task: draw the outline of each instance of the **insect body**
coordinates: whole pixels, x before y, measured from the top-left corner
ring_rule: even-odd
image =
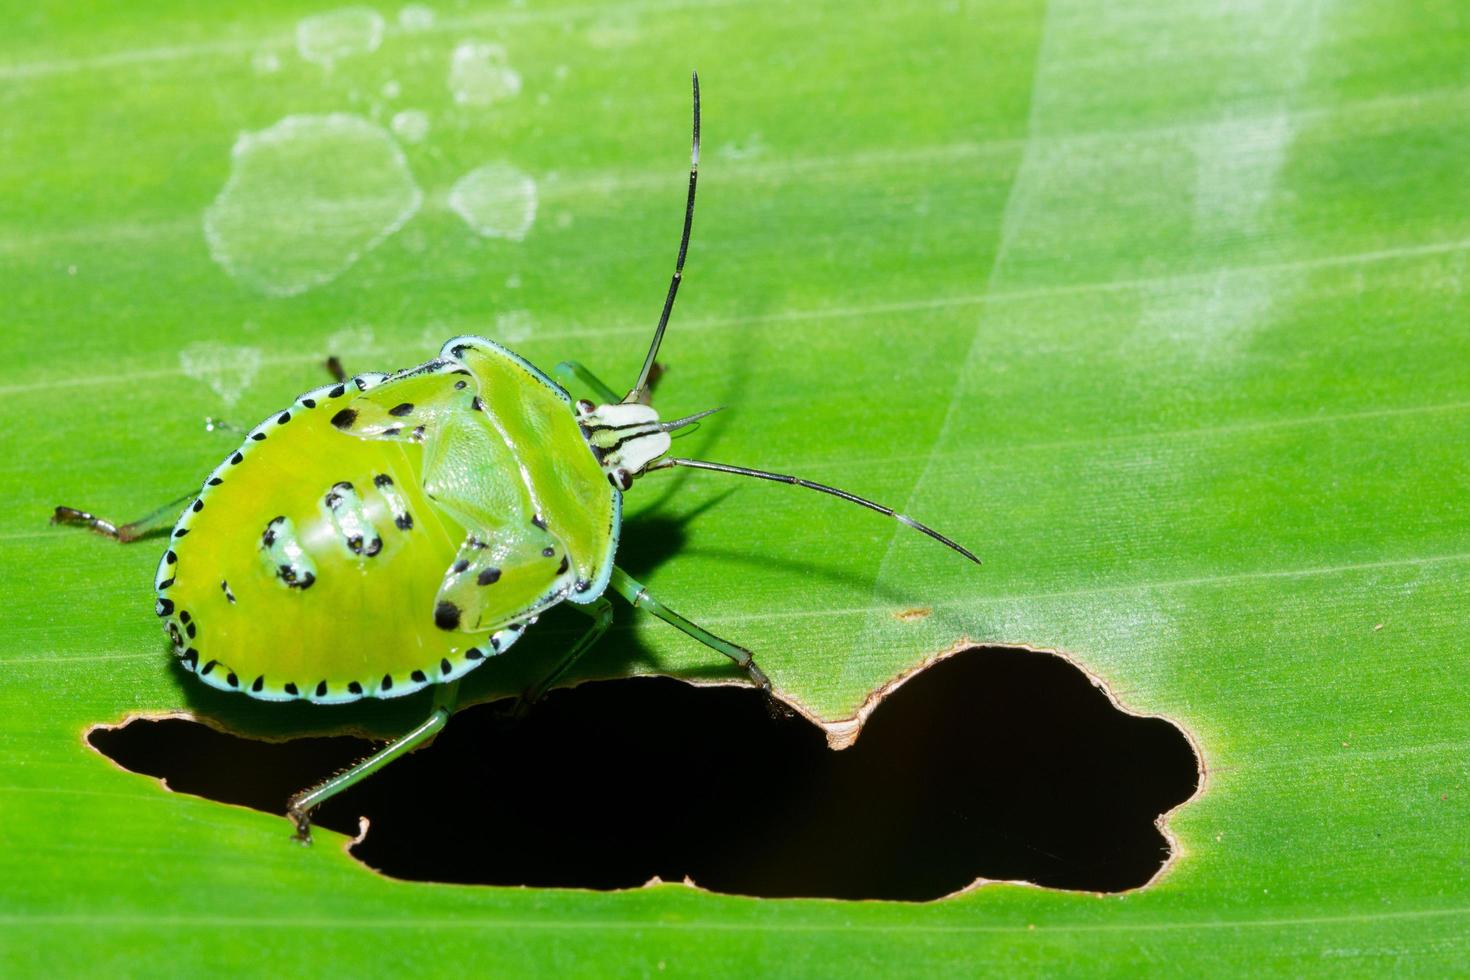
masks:
[[[612,620],[608,589],[732,659],[768,695],[771,684],[749,651],[674,613],[615,565],[623,494],[645,473],[678,466],[757,477],[828,493],[888,515],[976,561],[974,554],[922,524],[850,493],[782,474],[670,456],[671,432],[710,413],[664,422],[646,402],[650,376],[679,286],[692,223],[699,147],[698,77],[694,81],[694,146],[682,238],[673,278],[638,380],[622,399],[582,366],[568,361],[558,371],[595,391],[601,401],[580,400],[518,355],[483,337],[455,337],[428,363],[390,375],[368,373],[308,392],[249,431],[242,445],[214,469],[175,523],[156,575],[156,611],[182,664],[209,685],[267,701],[302,700],[325,704],[404,696],[432,686],[433,706],[426,721],[352,768],[289,802],[299,839],[308,840],[311,809],[432,737],[453,713],[459,678],[489,657],[504,652],[541,613],[564,601],[591,619],[586,631],[522,698],[531,704],[595,642]],[[163,526],[166,510],[121,527],[82,511],[58,506],[55,518],[131,542]]]
[[[438,359],[396,376],[371,374],[309,392],[250,431],[242,445],[215,469],[177,523],[156,575],[157,610],[184,665],[211,686],[268,699],[340,703],[366,697],[398,697],[462,675],[485,657],[507,649],[541,612],[564,599],[585,604],[599,599],[610,578],[622,498],[591,454],[567,393],[529,364],[490,341],[466,337],[448,341]]]

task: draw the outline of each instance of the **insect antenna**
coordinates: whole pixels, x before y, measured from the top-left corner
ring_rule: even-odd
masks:
[[[665,432],[672,432],[693,424],[704,418],[724,410],[725,406],[721,406],[678,419],[659,423],[659,428]]]
[[[977,564],[981,564],[980,559],[969,550],[929,527],[909,517],[875,502],[840,489],[788,475],[719,463],[675,457],[664,457],[646,468],[650,470],[680,466],[746,476],[803,487],[825,493],[862,506],[893,518],[899,522],[928,536]]]
[[[624,403],[640,402],[645,396],[649,377],[662,341],[682,278],[691,232],[695,201],[698,172],[700,134],[700,107],[698,75],[696,71],[692,75],[693,105],[693,130],[690,173],[682,235],[675,268],[658,323],[649,349],[636,383],[623,400]]]

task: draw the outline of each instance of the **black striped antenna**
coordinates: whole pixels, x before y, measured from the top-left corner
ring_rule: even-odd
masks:
[[[644,398],[649,378],[665,332],[681,281],[692,229],[698,171],[700,136],[700,104],[698,75],[695,71],[692,75],[693,103],[693,130],[691,160],[686,207],[682,235],[675,268],[654,336],[636,383],[623,400],[624,404],[638,402]]]
[[[677,467],[683,467],[727,473],[757,478],[806,488],[834,496],[886,515],[948,547],[978,565],[982,563],[974,553],[946,536],[911,518],[882,505],[844,490],[788,475],[720,463],[673,457],[665,457],[647,467],[648,470]]]
[[[697,184],[700,134],[700,106],[698,73],[692,73],[693,104],[693,130],[690,173],[683,230],[674,271],[656,330],[636,383],[623,400],[624,403],[641,402],[646,395],[647,385],[665,332],[681,281],[691,233]],[[726,464],[673,457],[665,457],[648,466],[646,470],[680,467],[707,470],[751,477],[803,487],[834,496],[886,515],[948,547],[976,564],[981,560],[970,551],[949,538],[921,523],[880,504],[843,490],[792,476]],[[693,423],[717,409],[660,425],[665,432]]]

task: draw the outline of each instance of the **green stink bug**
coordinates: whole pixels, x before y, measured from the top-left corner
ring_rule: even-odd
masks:
[[[611,590],[733,660],[767,696],[772,685],[747,649],[716,636],[669,609],[614,564],[621,524],[622,494],[647,472],[682,466],[785,482],[830,494],[888,515],[978,562],[972,553],[921,523],[845,491],[782,474],[668,455],[672,432],[710,413],[664,422],[648,403],[649,380],[680,284],[691,231],[699,157],[699,88],[693,79],[693,149],[681,243],[662,312],[636,383],[622,398],[578,363],[566,362],[557,369],[593,389],[602,401],[574,400],[565,388],[515,353],[483,337],[454,337],[426,364],[391,374],[367,373],[307,392],[248,432],[242,446],[215,467],[178,517],[155,577],[156,608],[181,664],[210,686],[267,701],[303,700],[323,704],[405,696],[432,686],[434,704],[426,721],[342,774],[292,798],[289,809],[299,839],[309,841],[311,809],[434,736],[454,711],[459,679],[489,656],[504,652],[543,612],[564,601],[592,619],[588,629],[520,702],[532,704],[607,630],[613,612],[604,592]],[[169,508],[121,527],[73,507],[57,507],[54,522],[84,526],[127,543],[168,525]]]

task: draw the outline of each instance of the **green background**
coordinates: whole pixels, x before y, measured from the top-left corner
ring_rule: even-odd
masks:
[[[296,54],[300,4],[31,6],[9,15],[0,47],[0,390],[5,412],[0,560],[5,605],[0,668],[0,972],[460,972],[481,967],[554,973],[1327,971],[1441,974],[1465,968],[1470,945],[1470,699],[1467,252],[1470,248],[1470,20],[1459,2],[1005,2],[866,5],[716,1],[437,7],[430,30],[407,31],[389,7],[381,47],[326,70]],[[59,501],[132,517],[193,488],[231,443],[199,425],[207,413],[251,423],[318,381],[329,348],[359,370],[412,365],[453,333],[517,331],[516,349],[543,367],[574,355],[621,384],[634,375],[671,265],[682,198],[690,67],[705,83],[705,156],[690,273],[666,348],[660,407],[668,416],[728,404],[679,451],[796,472],[890,502],[973,546],[987,561],[979,570],[895,525],[811,494],[700,475],[651,477],[631,494],[628,536],[653,586],[678,609],[754,647],[779,688],[816,717],[843,719],[886,680],[961,639],[1059,650],[1106,682],[1126,709],[1175,719],[1203,752],[1205,788],[1169,819],[1181,856],[1158,882],[1109,898],[1000,884],[932,905],[750,900],[667,886],[616,894],[433,886],[383,880],[347,857],[331,833],[310,850],[287,846],[281,819],[179,795],[113,767],[81,743],[88,724],[186,707],[249,732],[398,727],[420,707],[389,704],[331,714],[213,696],[170,666],[149,605],[156,543],[126,549],[44,524]],[[410,107],[429,114],[428,138],[402,147],[424,205],[405,227],[330,282],[291,297],[272,297],[226,274],[205,246],[201,217],[227,180],[234,138],[299,113],[351,112],[379,121]],[[539,214],[524,242],[478,238],[445,203],[456,178],[500,159],[537,179]],[[627,616],[588,675],[656,671],[728,681],[730,672],[669,628]],[[502,43],[523,91],[491,107],[455,106],[445,81],[452,50],[465,39]],[[182,369],[179,352],[203,340],[255,349],[261,368],[226,398]],[[577,622],[548,616],[538,640],[478,672],[477,698],[511,689]],[[893,612],[927,604],[933,616],[900,621]]]

